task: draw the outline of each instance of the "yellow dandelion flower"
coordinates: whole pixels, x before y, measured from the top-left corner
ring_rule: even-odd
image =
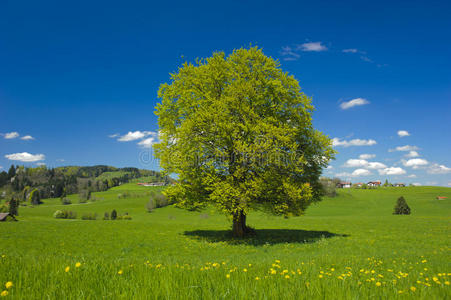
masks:
[[[425,263],[428,261],[425,259],[420,262]]]
[[[343,280],[343,277],[342,276],[338,276],[338,279]]]
[[[332,272],[336,270],[333,268],[330,269]]]
[[[119,270],[117,273],[118,275],[122,275],[123,274],[123,270]]]
[[[0,296],[4,297],[8,295],[8,291],[6,290],[5,290],[1,292],[0,295]]]
[[[317,276],[320,278],[323,278],[323,275],[321,274]]]
[[[381,286],[381,283],[380,282],[376,282],[376,286],[379,286],[377,287]]]
[[[399,289],[398,294],[402,294],[403,292],[404,291],[400,290]]]
[[[450,282],[449,281],[445,281],[444,284],[446,285],[450,285]]]
[[[247,272],[248,271],[245,267],[243,270],[243,272]]]
[[[255,281],[256,279],[257,281],[261,279],[259,277],[255,277]]]
[[[65,269],[65,272],[69,272],[70,268],[68,265]]]
[[[281,263],[279,262],[281,261],[276,259],[275,261],[277,264]]]
[[[411,285],[410,289],[413,293],[414,292],[416,291],[416,287],[412,286]]]
[[[271,268],[271,272],[270,270],[271,274],[276,274],[277,273],[276,270],[272,269]]]
[[[78,261],[75,265],[76,268],[79,268],[81,265],[80,261],[79,263]]]
[[[13,287],[13,283],[10,281],[8,281],[8,283],[7,281],[5,285],[6,289],[12,288],[10,287]]]
[[[285,275],[285,279],[289,279],[291,277],[289,275]]]
[[[437,277],[433,277],[433,281],[438,281],[438,278]]]
[[[250,267],[252,267],[252,264],[247,265]]]
[[[226,278],[230,278],[230,274],[226,274]]]

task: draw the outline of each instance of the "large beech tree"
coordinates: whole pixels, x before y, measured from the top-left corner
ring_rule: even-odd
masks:
[[[233,222],[233,235],[243,238],[249,231],[246,222],[246,215],[253,209],[259,209],[276,215],[293,216],[301,215],[312,202],[320,200],[319,176],[334,154],[329,138],[313,128],[311,115],[314,108],[309,97],[303,94],[297,80],[292,76],[281,70],[279,62],[264,55],[261,49],[252,47],[248,49],[238,49],[228,56],[221,52],[214,53],[212,57],[197,60],[195,64],[184,63],[175,74],[171,74],[170,83],[161,84],[158,94],[161,101],[156,108],[159,126],[159,142],[154,145],[155,154],[165,172],[178,174],[179,181],[165,190],[165,194],[180,207],[192,210],[198,210],[212,204],[228,215]]]

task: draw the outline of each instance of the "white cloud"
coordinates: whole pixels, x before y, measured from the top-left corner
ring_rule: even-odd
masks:
[[[413,186],[420,186],[423,184],[419,183],[412,183]]]
[[[336,173],[335,176],[345,178],[353,177],[366,176],[373,174],[368,170],[361,168],[355,170],[351,173],[346,172]]]
[[[414,174],[410,174],[412,175],[408,175],[407,177],[410,178],[414,178],[418,177]]]
[[[123,142],[124,142],[136,140],[140,139],[145,137],[145,134],[143,132],[139,131],[135,131],[133,132],[129,131],[128,133],[123,136],[122,136],[117,140]]]
[[[333,169],[333,166],[330,165],[325,168],[329,170]]]
[[[359,167],[364,167],[368,165],[368,161],[361,159],[350,159],[346,161],[346,163],[342,166],[345,167],[352,167],[350,168]]]
[[[336,173],[335,176],[338,177],[342,177],[344,178],[353,176],[349,173],[347,172],[342,172],[340,173]]]
[[[36,164],[36,165],[40,166],[44,166],[47,164],[43,162],[39,162],[37,163]]]
[[[23,152],[21,153],[17,153],[5,155],[6,158],[10,160],[13,160],[25,162],[33,162],[43,160],[45,159],[45,155],[43,154],[31,154],[27,152]]]
[[[382,175],[401,175],[406,174],[406,171],[403,169],[399,167],[389,167],[387,168],[378,170],[379,174]]]
[[[154,136],[157,134],[155,132],[147,131],[135,131],[133,132],[129,131],[128,133],[118,138],[118,141],[125,142],[131,141],[138,140],[151,135]]]
[[[367,166],[367,168],[372,169],[383,169],[388,167],[384,164],[379,162],[369,162]]]
[[[444,165],[434,164],[426,171],[430,174],[446,174],[451,172],[451,168],[448,167]]]
[[[154,138],[152,137],[145,139],[139,142],[138,145],[139,145],[145,148],[151,148],[154,141]]]
[[[307,43],[303,43],[303,44],[299,46],[302,51],[311,52],[316,52],[325,51],[329,49],[326,46],[322,45],[322,42],[309,42]]]
[[[406,145],[404,146],[399,146],[394,149],[390,149],[389,152],[398,151],[414,151],[420,149],[416,146]]]
[[[5,139],[13,139],[19,137],[19,133],[17,132],[12,132],[8,133],[5,133],[4,136]]]
[[[419,153],[416,151],[410,151],[409,153],[404,156],[410,158],[417,157],[419,156]]]
[[[333,146],[341,146],[345,147],[354,146],[368,146],[375,145],[377,142],[374,140],[370,139],[366,140],[362,139],[353,139],[348,141],[344,140],[342,140],[339,138],[334,138],[332,139],[333,143]]]
[[[372,174],[369,170],[363,169],[357,169],[353,171],[351,175],[354,177],[363,176],[367,176]]]
[[[420,166],[424,166],[428,164],[428,161],[424,159],[418,158],[413,158],[415,159],[410,159],[406,161],[402,161],[403,165],[407,167],[411,167],[415,169],[419,168]]]
[[[344,102],[340,104],[341,109],[345,110],[351,108],[355,106],[359,106],[368,104],[371,103],[367,100],[363,98],[356,98],[349,101],[345,102]]]
[[[368,169],[381,169],[386,168],[388,167],[384,164],[379,162],[368,162],[367,160],[361,159],[350,159],[349,158],[343,166],[344,167],[364,167]]]
[[[449,181],[447,185],[450,186],[451,186],[451,180],[450,183]]]
[[[362,154],[358,157],[361,159],[365,159],[365,160],[374,158],[375,157],[377,156],[374,154]]]
[[[3,166],[0,166],[0,169],[3,169]]]
[[[355,53],[359,52],[358,49],[352,48],[348,48],[350,49],[343,49],[342,52],[347,53]]]
[[[289,46],[284,46],[286,47],[282,47],[282,49],[280,53],[283,57],[283,60],[290,61],[296,60],[300,58],[300,54],[298,53],[293,49]]]
[[[109,135],[108,136],[108,137],[113,138],[117,137],[120,135],[117,133]]]
[[[27,135],[20,138],[23,140],[34,140],[35,138],[30,135]]]
[[[403,137],[410,136],[409,132],[405,130],[399,130],[397,133],[399,137]]]

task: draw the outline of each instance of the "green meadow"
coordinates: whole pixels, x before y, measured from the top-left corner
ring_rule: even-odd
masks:
[[[0,292],[7,290],[6,299],[272,299],[376,299],[395,298],[446,299],[451,297],[451,189],[439,187],[380,188],[371,190],[341,189],[337,197],[326,199],[309,207],[305,215],[288,219],[254,212],[249,215],[248,224],[256,230],[256,237],[240,240],[230,238],[230,223],[225,216],[212,209],[201,212],[191,212],[168,206],[147,213],[146,206],[151,190],[162,189],[157,187],[144,187],[131,183],[94,194],[96,201],[78,205],[78,195],[70,195],[73,205],[60,205],[60,199],[44,199],[42,205],[19,207],[19,222],[0,222]],[[404,196],[413,213],[407,216],[391,215],[398,196]],[[61,208],[78,213],[78,219],[66,220],[53,218],[53,213]],[[133,220],[102,220],[103,214],[114,209],[120,214],[128,213]],[[80,220],[82,213],[97,213],[97,220]],[[436,196],[449,197],[444,200],[437,200]],[[13,286],[7,289],[6,282],[12,282]]]

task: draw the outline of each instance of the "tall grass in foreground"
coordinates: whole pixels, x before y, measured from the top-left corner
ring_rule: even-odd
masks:
[[[287,219],[254,213],[249,216],[249,224],[256,229],[257,237],[244,240],[234,240],[226,233],[230,225],[224,216],[211,211],[195,213],[169,207],[155,209],[150,215],[146,210],[148,199],[147,190],[130,183],[95,195],[101,200],[87,204],[61,205],[58,199],[44,199],[44,204],[36,207],[19,207],[19,222],[0,223],[0,295],[0,299],[262,299],[451,299],[451,201],[436,201],[436,195],[451,197],[451,188],[415,188],[341,191],[337,198],[328,198],[309,209],[306,216]],[[130,221],[54,219],[52,214],[59,209],[69,209],[81,215],[92,212],[101,216],[106,211],[128,212],[132,217]],[[412,209],[410,216],[392,216],[394,203],[403,194]],[[128,190],[138,196],[118,199],[117,194]]]

